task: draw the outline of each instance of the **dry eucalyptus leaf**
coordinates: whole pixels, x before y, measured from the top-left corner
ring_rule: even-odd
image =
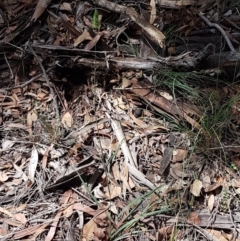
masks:
[[[10,140],[6,140],[2,142],[2,150],[5,151],[9,150],[14,144],[15,142]]]
[[[212,211],[214,206],[215,198],[213,194],[212,193],[209,197],[208,202],[208,208],[211,213]]]
[[[14,213],[14,218],[18,221],[19,221],[23,224],[24,224],[28,221],[27,220],[24,214],[22,213],[16,213],[15,215]]]
[[[3,182],[7,181],[9,177],[8,176],[5,172],[0,172],[0,181]]]
[[[71,128],[73,124],[73,119],[71,114],[69,113],[71,112],[66,112],[63,116],[61,122],[65,128]]]
[[[123,78],[122,80],[122,84],[121,88],[124,88],[122,89],[129,87],[131,84],[130,80],[126,78]]]
[[[88,31],[86,30],[84,30],[84,32],[74,40],[74,47],[78,46],[79,44],[86,40],[92,40],[92,38]]]
[[[97,34],[84,48],[84,50],[91,50],[97,43],[101,37],[101,34]]]
[[[110,200],[116,197],[117,197],[121,196],[122,192],[122,188],[120,186],[116,186],[111,184],[108,184],[108,186],[104,187],[105,194],[106,198]]]
[[[201,190],[203,186],[202,181],[201,181],[197,179],[196,179],[191,186],[190,191],[193,195],[197,197],[200,196]]]
[[[33,147],[30,160],[29,163],[29,178],[33,185],[34,181],[34,178],[38,162],[38,154],[37,150],[35,146],[33,146]]]

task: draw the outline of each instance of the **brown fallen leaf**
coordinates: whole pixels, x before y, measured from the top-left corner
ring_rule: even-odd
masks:
[[[74,47],[78,46],[79,44],[86,40],[91,40],[93,39],[87,30],[83,30],[85,31],[74,40]]]
[[[172,160],[171,160],[173,163],[178,162],[183,160],[187,157],[188,151],[183,149],[175,149],[177,150],[173,150],[173,153]]]
[[[198,214],[199,213],[193,212],[191,212],[187,218],[187,221],[192,224],[197,225],[199,225],[201,222],[201,220]]]
[[[211,185],[206,185],[208,186],[204,187],[204,191],[206,192],[210,192],[217,189],[218,188],[222,186],[223,186],[224,182],[225,182],[224,178],[220,177],[218,177],[216,183],[215,183]]]
[[[93,238],[95,237],[94,232],[97,227],[97,224],[95,223],[93,219],[92,219],[84,225],[82,232],[82,241],[96,240]]]
[[[100,38],[101,38],[102,34],[97,34],[84,48],[84,50],[90,50],[96,45]]]
[[[21,204],[20,206],[12,207],[8,208],[8,212],[9,211],[12,213],[20,212],[24,210],[25,210],[25,209],[27,206],[27,204]]]
[[[173,235],[176,231],[176,227],[174,226],[168,226],[166,227],[160,228],[158,231],[158,235],[157,233],[158,239],[160,241],[167,240],[171,239],[169,238],[174,236]]]

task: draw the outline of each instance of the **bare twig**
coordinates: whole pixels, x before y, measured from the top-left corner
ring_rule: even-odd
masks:
[[[218,29],[221,33],[225,39],[229,47],[232,52],[236,52],[236,51],[233,46],[227,35],[221,26],[215,23],[211,23],[208,19],[208,18],[203,15],[205,14],[201,12],[198,14],[209,27],[214,27]]]
[[[236,25],[236,24],[226,17],[224,17],[224,21],[225,20],[238,30],[240,30],[240,27]]]
[[[12,88],[8,88],[5,90],[10,90],[18,88],[22,88],[28,85],[29,84],[42,76],[42,74],[40,74],[38,75],[33,77],[29,80],[20,85],[11,87]],[[46,74],[47,73],[55,67],[50,67],[50,68],[46,70]]]
[[[59,121],[60,117],[59,110],[58,111],[58,106],[55,93],[54,92],[52,87],[51,86],[49,79],[43,66],[42,63],[37,55],[34,51],[32,47],[29,45],[28,45],[30,50],[31,50],[33,54],[37,60],[42,71],[44,79],[45,79],[46,83],[47,83],[50,90],[50,92],[53,97],[53,101],[56,113],[57,118]]]
[[[14,77],[11,67],[12,66],[10,66],[5,53],[4,52],[4,57],[7,64],[10,72],[11,74],[11,79],[15,78]]]

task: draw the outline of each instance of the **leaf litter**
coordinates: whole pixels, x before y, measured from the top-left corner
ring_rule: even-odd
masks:
[[[237,64],[238,56],[235,49],[239,42],[237,5],[227,1],[225,5],[211,1],[156,1],[133,3],[126,1],[110,1],[103,0],[90,2],[22,1],[3,1],[0,6],[0,41],[1,57],[0,121],[1,127],[0,186],[0,234],[1,240],[189,240],[240,240],[239,229],[239,192],[240,187],[239,166],[239,70]],[[221,34],[227,43],[223,46],[219,41]],[[215,54],[211,53],[214,45]]]

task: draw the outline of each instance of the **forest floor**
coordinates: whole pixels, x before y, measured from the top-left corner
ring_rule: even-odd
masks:
[[[111,1],[103,0],[81,1],[11,0],[0,3],[0,215],[0,240],[50,240],[89,241],[126,240],[155,241],[172,240],[179,241],[202,240],[227,241],[240,240],[240,85],[239,80],[240,2],[227,0],[169,0]]]

